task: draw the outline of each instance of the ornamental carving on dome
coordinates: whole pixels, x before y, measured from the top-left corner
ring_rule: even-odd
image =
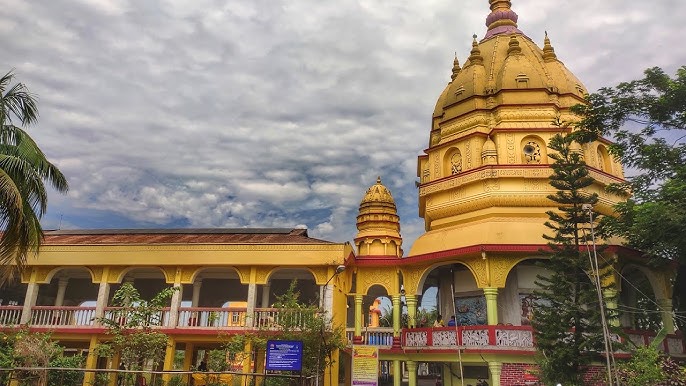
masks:
[[[376,184],[370,187],[367,191],[361,202],[361,205],[367,203],[383,202],[388,203],[395,205],[394,200],[390,192],[381,182],[380,176],[379,178],[378,176]]]

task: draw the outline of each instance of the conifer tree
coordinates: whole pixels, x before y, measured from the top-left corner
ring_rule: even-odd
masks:
[[[547,197],[558,205],[558,210],[546,212],[550,219],[544,224],[553,231],[552,235],[543,235],[549,246],[549,259],[540,265],[548,270],[548,275],[539,275],[536,283],[539,288],[535,293],[538,299],[532,322],[534,328],[542,380],[547,384],[582,385],[586,366],[595,359],[601,359],[597,353],[604,351],[604,344],[598,294],[587,242],[590,238],[588,205],[595,205],[599,198],[587,190],[593,183],[581,153],[573,150],[573,144],[580,139],[573,133],[560,132],[549,141],[549,148],[553,151],[548,155],[555,161],[551,166],[553,173],[550,178],[550,183],[558,192]],[[606,267],[601,265],[599,272],[607,272]]]

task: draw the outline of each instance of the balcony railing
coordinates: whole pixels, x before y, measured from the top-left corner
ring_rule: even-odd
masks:
[[[375,327],[373,328],[365,328],[362,332],[362,340],[363,344],[372,345],[383,347],[388,346],[388,347],[392,346],[393,342],[393,328],[385,327]],[[354,334],[354,328],[346,328],[346,338],[351,345],[353,340]]]
[[[528,326],[484,326],[450,327],[403,329],[401,333],[401,346],[422,350],[461,349],[520,351],[534,351],[533,330]],[[315,315],[309,310],[285,310],[270,308],[256,308],[250,322],[246,308],[221,308],[190,307],[178,309],[177,325],[173,326],[170,308],[164,308],[148,322],[153,326],[183,329],[200,329],[204,328],[225,329],[262,329],[301,328]],[[31,308],[29,322],[31,326],[55,329],[67,328],[98,327],[95,315],[96,307],[70,307],[36,306]],[[391,347],[393,342],[393,328],[367,328],[362,331],[363,344]],[[668,335],[658,348],[669,355],[686,356],[686,349],[682,336]],[[614,336],[614,340],[626,343],[627,340],[638,346],[648,346],[655,338],[656,334],[651,332],[627,330],[625,337]],[[20,323],[23,306],[0,306],[0,326],[16,326]],[[125,309],[112,307],[105,307],[105,317],[124,327],[129,321],[130,315]],[[351,327],[345,331],[349,342],[352,342],[354,331]]]
[[[230,327],[246,327],[247,308],[215,308],[193,307],[185,307],[179,309],[179,317],[177,327],[187,328]]]
[[[23,306],[0,306],[0,325],[7,326],[18,325],[20,322]]]
[[[34,326],[46,327],[86,327],[93,326],[95,321],[95,307],[72,307],[65,306],[61,307],[45,306],[34,306],[31,310],[31,315],[30,324]]]

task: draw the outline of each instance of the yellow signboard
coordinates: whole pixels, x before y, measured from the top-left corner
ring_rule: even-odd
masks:
[[[378,386],[379,362],[379,357],[378,346],[356,345],[352,347],[352,386]]]

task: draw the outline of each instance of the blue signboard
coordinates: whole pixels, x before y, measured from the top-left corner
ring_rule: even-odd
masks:
[[[301,371],[302,367],[303,341],[292,341],[270,340],[267,342],[266,361],[266,370],[277,371]]]

